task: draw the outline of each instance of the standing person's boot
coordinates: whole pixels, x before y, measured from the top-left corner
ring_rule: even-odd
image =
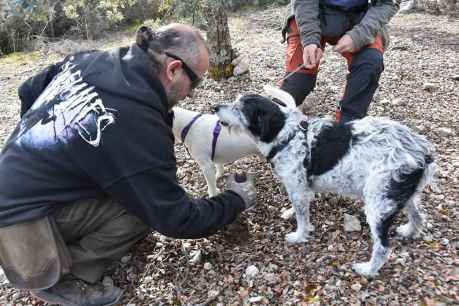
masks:
[[[35,297],[47,303],[68,306],[105,306],[112,305],[118,302],[122,294],[122,290],[120,288],[113,286],[106,286],[100,283],[94,284],[90,284],[79,279],[66,277],[52,287],[44,290],[34,290],[30,293]]]

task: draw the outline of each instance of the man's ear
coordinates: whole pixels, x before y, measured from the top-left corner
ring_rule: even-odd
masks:
[[[136,44],[146,52],[148,52],[148,48],[150,44],[154,39],[155,35],[154,33],[149,27],[145,26],[141,26],[137,31],[136,36]]]
[[[285,123],[285,118],[281,114],[276,113],[268,115],[265,115],[259,118],[260,132],[260,141],[267,143],[271,142],[278,134],[283,127]]]

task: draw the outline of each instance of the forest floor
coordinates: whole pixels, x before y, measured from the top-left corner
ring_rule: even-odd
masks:
[[[121,305],[246,305],[250,304],[285,305],[459,305],[459,297],[459,127],[459,20],[419,13],[395,16],[391,22],[391,45],[385,53],[385,70],[369,111],[370,115],[385,116],[402,122],[430,139],[435,145],[437,152],[435,158],[439,167],[436,189],[424,190],[422,207],[427,219],[423,237],[414,241],[406,241],[396,238],[393,225],[390,234],[392,253],[389,260],[374,279],[366,279],[351,271],[351,263],[368,259],[371,253],[369,230],[362,212],[362,203],[330,194],[317,195],[311,207],[312,221],[316,229],[308,243],[294,246],[287,245],[284,238],[295,226],[295,222],[282,220],[279,215],[290,205],[285,192],[272,174],[270,165],[258,157],[248,157],[226,167],[226,171],[256,171],[259,196],[256,208],[243,214],[237,225],[206,239],[190,240],[175,240],[153,233],[133,248],[130,253],[110,266],[104,280],[125,289]],[[197,91],[193,100],[185,100],[180,106],[203,112],[211,112],[214,104],[231,101],[239,94],[261,91],[264,84],[274,85],[283,75],[285,45],[281,44],[280,28],[285,8],[272,8],[264,10],[250,10],[230,16],[230,28],[233,44],[249,62],[250,73],[218,83],[208,79]],[[42,46],[38,52],[21,54],[0,58],[0,149],[19,119],[18,86],[27,78],[70,52],[93,48],[106,48],[128,44],[133,41],[133,33],[114,33],[108,38],[90,43],[66,41]],[[306,100],[302,110],[310,115],[332,116],[336,104],[343,92],[347,70],[345,61],[327,47],[315,90]],[[207,189],[200,168],[189,157],[182,145],[176,145],[176,152],[179,169],[178,176],[185,189],[194,196],[206,196]],[[0,271],[0,305],[40,305],[26,292],[13,289]],[[357,216],[363,228],[358,232],[346,232],[343,226],[344,214]],[[406,221],[405,215],[396,219],[396,225]],[[199,253],[196,263],[189,260]]]

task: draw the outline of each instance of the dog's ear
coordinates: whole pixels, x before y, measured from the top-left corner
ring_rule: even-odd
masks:
[[[260,134],[260,141],[267,143],[271,142],[278,134],[283,127],[285,123],[285,117],[280,113],[274,113],[270,114],[265,114],[259,118]]]
[[[273,87],[268,85],[264,85],[263,89],[268,95],[272,97],[274,102],[278,102],[276,100],[283,102],[281,103],[277,103],[285,107],[287,107],[291,109],[295,109],[297,106],[295,101],[293,97],[287,92],[278,88]]]

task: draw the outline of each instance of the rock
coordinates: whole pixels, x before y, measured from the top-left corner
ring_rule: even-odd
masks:
[[[422,87],[423,90],[430,92],[432,92],[438,89],[439,87],[439,86],[433,83],[424,83]]]
[[[206,262],[203,267],[204,269],[209,271],[210,270],[213,268],[212,264],[208,262]]]
[[[359,219],[354,216],[348,214],[344,214],[344,230],[347,232],[361,231],[361,227]]]
[[[401,2],[399,13],[402,14],[406,14],[410,13],[414,11],[416,7],[416,1],[414,0],[406,0]]]
[[[249,303],[258,303],[262,301],[263,300],[263,296],[255,296],[257,297],[253,297],[249,298]]]
[[[191,264],[195,264],[200,262],[202,258],[202,254],[201,250],[195,250],[190,253],[191,258],[190,261]]]
[[[445,238],[441,239],[441,244],[445,246],[447,246],[449,243],[449,239]]]
[[[278,278],[277,278],[276,274],[272,273],[268,273],[264,275],[264,279],[269,285],[273,285],[277,283],[278,282]]]
[[[124,265],[125,264],[131,259],[131,255],[125,255],[127,256],[123,256],[121,259],[121,261]]]
[[[443,136],[450,136],[454,134],[454,131],[450,128],[444,127],[442,127],[438,129],[439,134],[441,134]]]
[[[253,278],[259,273],[259,269],[255,266],[253,265],[251,265],[247,267],[245,273],[246,278]]]
[[[114,286],[114,283],[111,277],[107,276],[105,276],[102,281],[102,284],[105,286],[111,287]]]
[[[239,76],[248,72],[249,72],[249,66],[247,62],[243,59],[235,66],[233,73],[234,76]]]
[[[351,284],[351,289],[357,292],[359,292],[361,290],[362,286],[360,283],[356,283],[352,285]]]
[[[288,220],[292,219],[294,217],[295,213],[294,208],[292,207],[287,209],[286,209],[282,212],[281,217],[282,219],[287,221]]]
[[[401,105],[403,102],[402,98],[396,98],[392,100],[391,99],[390,104],[395,106],[397,105]]]

